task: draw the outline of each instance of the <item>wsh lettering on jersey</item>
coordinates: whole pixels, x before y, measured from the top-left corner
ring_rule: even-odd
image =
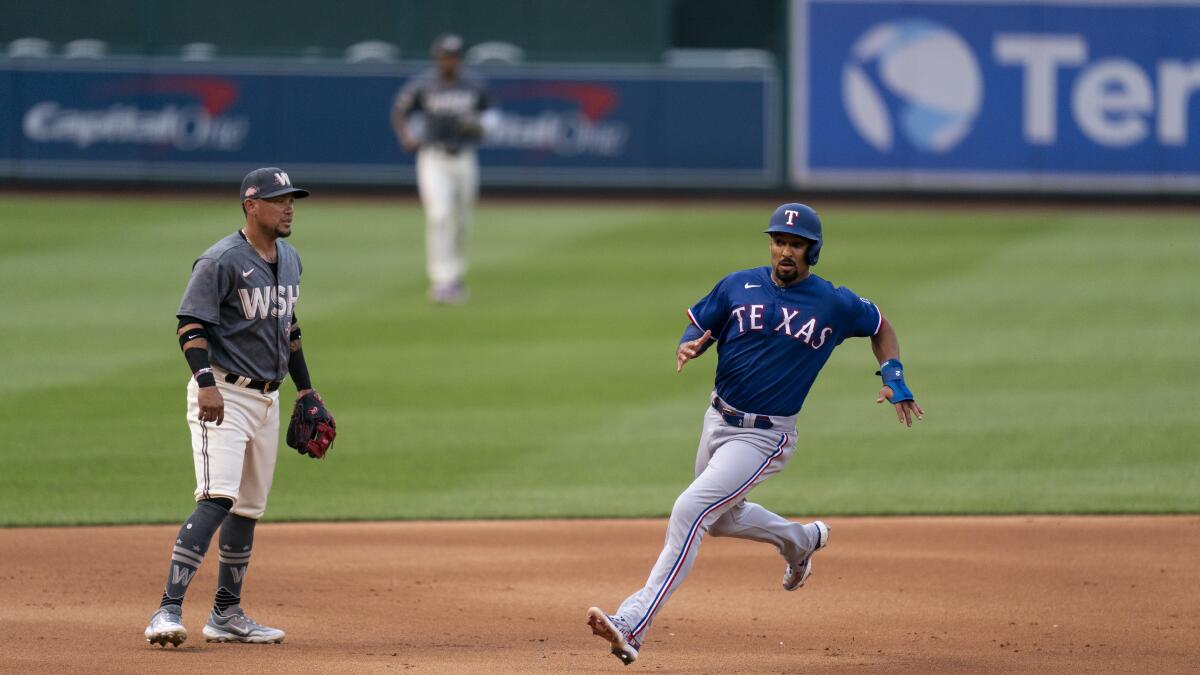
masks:
[[[238,293],[244,318],[248,320],[258,319],[263,320],[282,317],[290,319],[299,296],[299,286],[285,285],[250,288],[239,288]]]
[[[426,94],[424,105],[431,114],[454,115],[469,113],[476,109],[478,105],[478,93],[474,91],[454,89],[443,91],[431,91]]]

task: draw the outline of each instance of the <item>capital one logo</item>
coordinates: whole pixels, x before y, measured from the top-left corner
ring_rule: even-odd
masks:
[[[864,140],[878,151],[888,153],[896,147],[898,134],[913,148],[929,153],[943,154],[958,145],[969,132],[980,109],[983,97],[982,79],[979,66],[969,47],[958,34],[939,23],[924,19],[902,19],[878,24],[867,31],[856,41],[843,68],[842,85],[844,106],[855,129]]]

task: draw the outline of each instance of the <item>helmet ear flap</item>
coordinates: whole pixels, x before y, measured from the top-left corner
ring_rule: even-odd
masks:
[[[822,242],[818,240],[819,241],[812,241],[806,252],[806,261],[808,265],[812,266],[817,264],[820,252],[822,246]]]

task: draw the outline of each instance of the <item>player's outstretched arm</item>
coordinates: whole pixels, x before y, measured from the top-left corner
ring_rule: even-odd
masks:
[[[677,372],[681,372],[686,362],[698,356],[702,353],[707,342],[712,339],[712,335],[711,330],[706,330],[700,337],[693,340],[680,343],[677,352]]]
[[[877,332],[871,339],[873,352],[880,364],[880,370],[876,373],[882,377],[883,383],[875,403],[881,403],[886,400],[894,404],[899,423],[911,427],[914,419],[923,420],[924,411],[916,401],[914,396],[905,383],[903,377],[903,367],[899,359],[899,342],[894,329],[886,317],[881,317],[881,325]]]

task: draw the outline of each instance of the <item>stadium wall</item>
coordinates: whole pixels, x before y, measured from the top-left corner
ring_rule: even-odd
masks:
[[[225,182],[252,166],[281,165],[312,182],[359,185],[411,184],[415,181],[413,157],[400,151],[388,119],[395,93],[421,64],[317,64],[261,60],[194,63],[140,59],[81,62],[45,59],[0,62],[0,93],[9,104],[0,109],[0,176],[17,179]],[[772,68],[690,68],[624,65],[543,65],[494,68],[486,73],[502,115],[481,150],[485,185],[591,187],[775,187],[781,182],[783,162],[778,77]]]
[[[790,76],[790,181],[794,186],[919,191],[930,190],[1193,194],[1200,188],[1200,106],[1195,95],[1200,86],[1200,4],[1189,1],[1050,0],[1046,1],[978,0],[971,2],[923,1],[793,0],[791,8],[792,44]]]

